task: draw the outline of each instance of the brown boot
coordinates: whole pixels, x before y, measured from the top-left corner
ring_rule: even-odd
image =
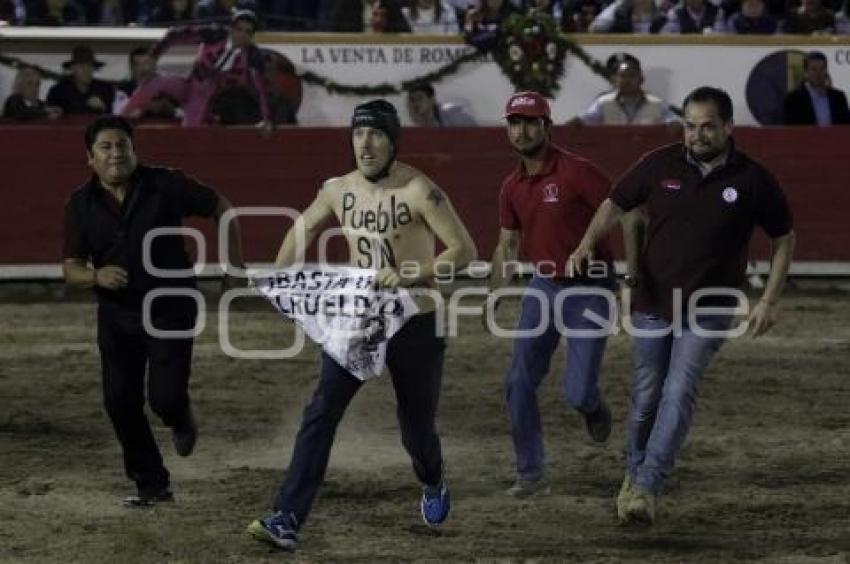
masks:
[[[612,415],[610,410],[605,401],[600,398],[599,406],[595,412],[584,415],[587,431],[591,438],[594,442],[603,443],[607,441],[611,433],[612,427]]]

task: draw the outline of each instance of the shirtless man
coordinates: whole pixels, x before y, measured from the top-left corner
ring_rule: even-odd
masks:
[[[331,217],[335,217],[343,228],[350,250],[351,262],[358,267],[376,269],[376,282],[384,288],[433,285],[436,265],[444,272],[447,264],[458,271],[476,257],[476,246],[442,190],[419,171],[396,160],[400,123],[395,107],[381,99],[356,106],[352,119],[352,144],[357,168],[345,176],[326,181],[313,201],[286,235],[275,264],[282,268],[302,260],[305,250]],[[436,334],[436,312],[419,298],[420,313],[411,318],[388,342],[387,361],[397,399],[397,411],[404,447],[412,459],[414,472],[422,485],[421,512],[426,525],[437,526],[447,518],[450,506],[449,492],[444,478],[441,448],[435,425],[445,344]],[[296,547],[298,531],[305,521],[325,474],[336,428],[353,396],[363,384],[323,352],[318,386],[305,412],[288,471],[275,500],[273,515],[251,523],[247,532],[253,537],[290,551]],[[435,257],[435,236],[444,244],[445,250]],[[307,235],[303,245],[298,244],[297,230]]]

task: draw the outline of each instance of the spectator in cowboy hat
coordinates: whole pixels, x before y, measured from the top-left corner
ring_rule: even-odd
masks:
[[[69,75],[61,79],[49,90],[47,100],[48,105],[60,107],[65,115],[110,113],[114,98],[114,89],[110,83],[93,78],[94,71],[104,66],[103,62],[97,60],[93,51],[88,45],[79,45],[73,48],[71,59],[62,63],[64,70],[71,71]]]

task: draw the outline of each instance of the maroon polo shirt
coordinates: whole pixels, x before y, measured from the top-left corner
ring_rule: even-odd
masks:
[[[542,274],[553,274],[551,263],[554,263],[554,275],[558,277],[566,276],[568,259],[581,240],[596,210],[609,194],[610,182],[598,168],[589,161],[550,144],[544,165],[538,174],[528,175],[522,163],[507,177],[502,186],[499,201],[500,226],[504,229],[522,231],[522,250],[524,258],[534,263]],[[597,246],[595,259],[610,262],[612,254],[608,242],[604,241]]]
[[[616,183],[609,198],[625,211],[645,204],[649,217],[645,245],[640,262],[639,283],[632,309],[672,319],[674,309],[673,292],[678,287],[682,292],[682,313],[686,311],[689,296],[696,290],[709,287],[738,288],[744,284],[749,243],[755,226],[760,226],[771,239],[789,234],[793,224],[792,216],[783,191],[774,176],[761,165],[736,149],[733,141],[726,163],[705,176],[689,158],[683,144],[670,145],[648,153]],[[699,305],[734,305],[734,299],[700,300]]]

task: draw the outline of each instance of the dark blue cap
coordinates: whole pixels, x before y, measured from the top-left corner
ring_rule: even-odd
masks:
[[[351,122],[352,129],[359,127],[369,127],[381,130],[388,136],[394,145],[396,145],[400,134],[401,125],[396,108],[390,103],[383,99],[377,99],[359,105],[355,107]]]

